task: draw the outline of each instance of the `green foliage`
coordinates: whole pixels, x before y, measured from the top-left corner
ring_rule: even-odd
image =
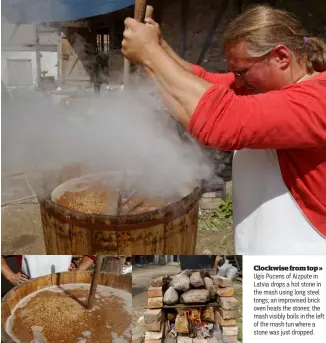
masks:
[[[233,212],[232,205],[232,201],[223,201],[223,199],[218,208],[219,215],[224,218],[228,218],[232,217]]]
[[[201,240],[201,250],[197,250],[199,251],[208,248],[212,251],[218,251],[218,253],[222,252],[228,254],[234,254],[233,230],[232,209],[232,190],[230,186],[227,190],[226,199],[225,201],[220,201],[221,206],[217,205],[214,209],[202,210],[199,219],[198,227],[199,229],[199,236]],[[208,237],[214,239],[214,243],[209,241]]]
[[[241,326],[239,326],[238,335],[237,337],[238,341],[242,342],[242,324],[242,320],[241,323],[237,323],[240,324],[241,324]]]
[[[199,218],[199,226],[203,229],[217,231],[224,228],[232,226],[232,202],[222,201],[218,208],[213,210],[203,211],[203,214]]]

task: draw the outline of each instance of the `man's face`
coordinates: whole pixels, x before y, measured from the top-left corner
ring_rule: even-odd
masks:
[[[226,52],[226,57],[229,71],[234,72],[235,74],[235,82],[236,88],[245,87],[249,93],[256,94],[279,89],[286,85],[285,81],[285,71],[288,65],[279,59],[279,52],[274,50],[262,57],[250,57],[247,53],[243,42],[241,42],[236,45],[227,49]]]

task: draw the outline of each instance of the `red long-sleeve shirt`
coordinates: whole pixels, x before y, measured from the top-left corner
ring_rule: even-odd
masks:
[[[276,149],[283,179],[290,192],[303,212],[313,225],[322,235],[326,237],[326,71],[311,79],[290,85],[279,90],[255,95],[246,95],[244,89],[234,89],[234,73],[220,74],[209,73],[199,66],[193,66],[193,73],[214,84],[205,93],[200,100],[191,118],[188,129],[202,144],[213,146],[221,150],[260,149]]]

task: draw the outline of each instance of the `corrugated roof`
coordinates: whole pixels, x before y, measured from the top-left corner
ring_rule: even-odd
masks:
[[[49,22],[60,21],[69,21],[96,16],[113,12],[134,5],[135,0],[56,0],[1,0],[2,13],[11,21],[14,22],[29,22],[36,21],[40,22],[45,21]]]

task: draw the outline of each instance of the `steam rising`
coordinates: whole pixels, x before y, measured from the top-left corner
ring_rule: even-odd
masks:
[[[164,111],[155,94],[155,87],[151,84],[144,82],[132,91],[106,92],[99,97],[94,97],[92,90],[83,92],[79,91],[78,99],[72,99],[70,106],[55,105],[51,95],[34,91],[22,90],[14,95],[14,100],[2,105],[2,169],[7,172],[19,170],[27,171],[31,176],[34,190],[40,196],[48,196],[55,186],[54,175],[60,175],[61,169],[72,163],[83,163],[91,167],[92,172],[114,171],[125,172],[135,171],[143,174],[137,186],[150,195],[171,196],[180,186],[192,184],[198,179],[211,179],[213,169],[206,155],[195,140],[183,141],[178,133],[176,124]],[[95,59],[89,52],[92,50],[84,38],[77,35],[72,43],[74,50],[78,51],[83,64],[94,65]],[[6,42],[10,32],[2,32],[2,39]],[[93,73],[93,68],[87,68]]]
[[[51,99],[46,98],[38,94],[33,95],[28,99],[17,101],[5,107],[2,115],[3,149],[3,168],[10,170],[27,170],[31,172],[40,174],[44,177],[49,170],[58,172],[62,167],[75,162],[84,163],[91,167],[93,172],[99,172],[109,170],[117,170],[125,172],[136,171],[143,174],[140,186],[150,194],[159,194],[163,196],[170,196],[180,185],[192,183],[197,179],[205,179],[211,177],[211,168],[198,144],[192,141],[185,143],[178,134],[175,123],[160,107],[156,98],[151,95],[146,87],[141,91],[129,92],[125,91],[109,92],[99,98],[91,97],[75,101],[76,104],[80,103],[79,108],[74,108],[74,104],[65,108],[52,105]],[[40,196],[45,191],[40,188],[36,190]]]

